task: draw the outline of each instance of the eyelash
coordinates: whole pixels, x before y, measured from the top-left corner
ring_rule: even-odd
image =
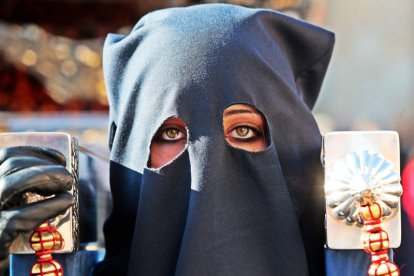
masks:
[[[230,130],[226,136],[227,139],[230,139],[238,142],[249,143],[255,142],[256,140],[261,139],[262,136],[263,138],[263,131],[259,129],[253,125],[247,124],[239,124],[241,125],[232,126],[230,129]],[[247,138],[242,138],[230,136],[230,134],[238,128],[242,128],[240,127],[244,127],[249,129],[249,131],[253,131],[254,132],[254,136]]]
[[[153,141],[154,141],[158,143],[166,143],[164,144],[170,143],[174,143],[180,140],[185,139],[186,139],[187,135],[186,130],[184,130],[180,127],[171,125],[158,130],[154,137]],[[184,137],[182,137],[178,139],[164,139],[163,136],[168,130],[176,130]]]
[[[246,143],[250,143],[254,142],[259,139],[264,135],[262,130],[259,129],[253,125],[247,124],[243,123],[245,124],[235,125],[237,126],[232,126],[230,130],[226,136],[227,139],[230,139],[234,141]],[[186,138],[186,131],[176,126],[166,126],[166,127],[159,130],[154,137],[154,141],[167,144],[168,143],[174,143],[178,141]],[[251,131],[255,132],[253,136],[248,138],[243,138],[231,136],[231,133],[239,128],[243,127],[247,128],[250,132]],[[178,139],[170,139],[172,140],[162,138],[166,131],[171,130],[171,129],[176,130],[184,136]]]

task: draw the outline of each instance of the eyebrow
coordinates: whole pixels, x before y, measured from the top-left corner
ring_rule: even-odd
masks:
[[[230,116],[237,114],[240,114],[251,113],[259,115],[259,113],[257,111],[244,109],[237,109],[235,110],[231,110],[224,113],[223,116],[224,118]]]

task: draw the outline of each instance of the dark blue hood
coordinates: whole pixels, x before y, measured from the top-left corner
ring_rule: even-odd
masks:
[[[324,209],[321,169],[319,158],[321,139],[318,128],[311,113],[311,109],[316,100],[333,48],[334,36],[330,32],[270,10],[246,8],[222,4],[210,4],[156,11],[143,17],[128,36],[109,35],[104,46],[104,73],[110,101],[111,133],[111,182],[114,204],[113,212],[105,227],[107,254],[105,261],[96,269],[96,274],[114,271],[119,274],[146,275],[323,275]],[[270,145],[262,152],[249,152],[231,147],[223,137],[222,121],[223,109],[234,103],[243,103],[256,107],[266,117]],[[186,123],[189,133],[188,145],[182,154],[173,161],[160,169],[147,168],[151,139],[164,120],[176,115]]]

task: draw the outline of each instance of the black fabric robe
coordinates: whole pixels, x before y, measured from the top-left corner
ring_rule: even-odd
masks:
[[[208,4],[189,7],[161,10],[148,14],[140,20],[128,36],[109,35],[104,46],[104,74],[109,95],[111,124],[111,186],[113,197],[113,211],[105,226],[107,257],[94,271],[98,275],[243,275],[324,275],[324,202],[321,164],[319,160],[321,137],[311,111],[316,99],[332,53],[334,36],[331,32],[270,10],[247,8],[223,4]],[[232,147],[224,140],[222,124],[223,109],[235,103],[243,103],[253,106],[262,112],[267,121],[269,146],[261,152],[250,152]],[[187,124],[189,134],[187,147],[176,159],[160,169],[147,168],[151,139],[166,118],[178,116]]]

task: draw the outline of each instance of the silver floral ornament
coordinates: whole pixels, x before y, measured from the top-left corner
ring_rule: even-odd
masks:
[[[399,173],[395,171],[393,164],[382,156],[380,154],[366,151],[348,153],[343,159],[341,159],[335,162],[333,168],[327,172],[325,185],[326,203],[330,210],[330,214],[336,218],[343,221],[347,224],[361,226],[363,225],[363,221],[359,214],[360,205],[376,201],[381,206],[384,220],[390,218],[397,212],[402,192],[402,187]]]

